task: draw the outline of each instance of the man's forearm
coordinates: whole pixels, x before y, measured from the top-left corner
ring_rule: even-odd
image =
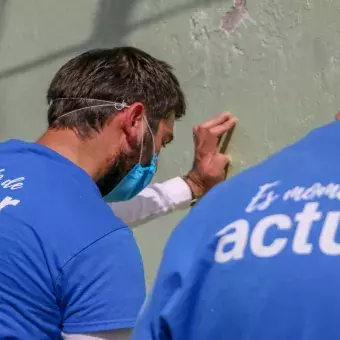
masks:
[[[178,209],[184,209],[189,207],[192,200],[192,193],[187,183],[181,177],[176,177],[162,183],[156,183],[149,186],[131,200],[122,202],[112,203],[109,204],[115,214],[131,227],[136,226]]]

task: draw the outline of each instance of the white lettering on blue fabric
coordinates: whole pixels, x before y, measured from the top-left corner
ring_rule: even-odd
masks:
[[[24,187],[24,183],[25,177],[6,178],[6,169],[1,167],[0,172],[0,196],[2,192],[3,191],[14,191],[22,189]],[[0,213],[4,208],[12,206],[17,206],[20,202],[21,201],[10,196],[9,197],[7,192],[4,198],[0,198]]]
[[[285,250],[289,250],[298,255],[309,255],[317,248],[324,254],[330,256],[340,256],[340,243],[336,243],[336,237],[340,227],[340,211],[332,211],[322,212],[319,208],[321,199],[340,200],[340,184],[332,183],[327,184],[315,183],[308,187],[296,186],[286,191],[280,195],[277,190],[282,182],[279,181],[268,183],[260,186],[258,191],[245,209],[245,214],[244,218],[233,221],[223,228],[216,234],[217,242],[215,253],[215,262],[220,263],[226,263],[233,260],[240,260],[245,257],[245,252],[248,248],[253,256],[260,258],[276,257]],[[247,216],[255,212],[264,212],[280,199],[284,202],[305,202],[302,210],[292,216],[287,215],[283,213],[269,214],[260,219],[253,225],[248,221]],[[321,227],[317,244],[312,244],[310,238],[313,228],[318,223]],[[274,229],[276,233],[271,233],[270,242],[265,242],[267,234]]]

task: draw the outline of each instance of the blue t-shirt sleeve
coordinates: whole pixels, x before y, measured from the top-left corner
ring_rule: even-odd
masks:
[[[210,258],[213,258],[213,249],[206,245],[211,241],[214,242],[214,238],[209,233],[207,228],[210,224],[207,214],[203,214],[195,207],[175,230],[166,246],[161,264],[153,287],[141,310],[138,321],[133,333],[132,340],[146,340],[185,339],[196,321],[191,317],[195,307],[195,301],[200,295],[200,289],[205,280],[204,276],[207,274]]]
[[[214,213],[229,205],[228,199],[220,200],[221,186],[217,186],[194,207],[173,232],[166,246],[161,264],[153,287],[142,309],[132,336],[133,340],[197,339],[207,314],[206,307],[202,309],[202,314],[197,306],[204,298],[206,288],[213,276],[212,269],[214,261],[214,252],[219,238],[213,230],[225,227],[225,212],[221,214]],[[230,181],[222,184],[225,189],[231,185]],[[228,210],[227,215],[233,216],[234,212]],[[220,202],[221,206],[217,207],[215,202]],[[230,198],[236,200],[235,195]]]
[[[145,285],[142,261],[140,253],[131,231],[127,228],[122,228],[107,235],[89,246],[74,257],[63,268],[58,281],[57,289],[60,293],[62,326],[62,331],[66,333],[83,333],[110,330],[133,328],[139,311],[145,298]]]

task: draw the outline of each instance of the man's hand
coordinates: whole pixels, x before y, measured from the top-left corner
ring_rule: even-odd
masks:
[[[235,125],[238,120],[229,113],[222,113],[222,114],[210,120],[205,122],[194,128],[195,152],[195,156],[193,168],[184,179],[189,186],[193,194],[193,198],[198,199],[211,189],[214,186],[225,179],[227,168],[231,160],[229,156],[218,152],[219,139],[223,134],[236,126]]]

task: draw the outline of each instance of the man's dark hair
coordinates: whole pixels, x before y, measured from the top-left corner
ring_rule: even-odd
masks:
[[[69,112],[90,106],[104,104],[99,100],[131,104],[135,102],[140,102],[144,104],[147,116],[152,129],[156,130],[160,120],[167,119],[171,113],[175,114],[176,120],[185,114],[186,108],[185,98],[178,80],[172,71],[172,67],[166,62],[159,60],[136,48],[130,47],[117,48],[92,50],[78,56],[66,63],[56,74],[50,85],[47,94],[47,99],[50,106],[48,112],[48,120],[49,128],[58,129],[74,129],[81,137],[85,138],[102,129],[116,111],[113,106],[105,106],[81,110],[67,114]]]

